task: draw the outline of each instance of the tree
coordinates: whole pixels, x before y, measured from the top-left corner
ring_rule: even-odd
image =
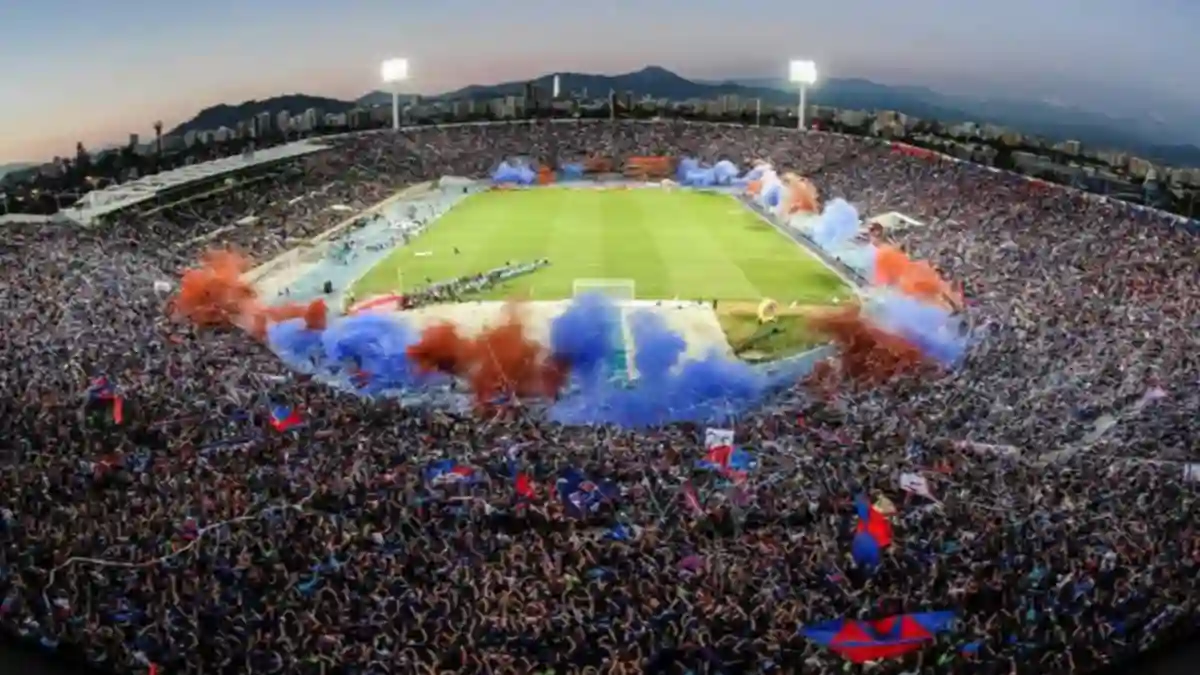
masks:
[[[163,140],[162,136],[163,122],[160,120],[155,122],[153,126],[155,131],[156,154],[160,160],[163,152]]]

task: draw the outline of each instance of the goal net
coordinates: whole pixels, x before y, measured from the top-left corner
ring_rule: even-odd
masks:
[[[635,282],[631,279],[597,279],[575,279],[573,283],[573,295],[578,296],[593,293],[604,295],[614,300],[635,300]]]

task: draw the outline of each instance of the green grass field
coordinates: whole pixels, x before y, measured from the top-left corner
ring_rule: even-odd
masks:
[[[546,257],[550,266],[487,291],[480,299],[522,298],[544,300],[571,297],[574,280],[582,278],[634,279],[638,299],[708,299],[754,301],[770,296],[779,302],[823,305],[850,295],[850,289],[817,259],[726,195],[641,189],[604,191],[547,188],[478,194],[468,198],[434,223],[429,230],[376,265],[352,286],[352,295],[357,299],[424,286],[430,283],[489,270],[511,262],[527,262]]]

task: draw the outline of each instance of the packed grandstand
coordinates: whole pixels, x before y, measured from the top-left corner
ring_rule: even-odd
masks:
[[[1075,673],[1096,671],[1195,631],[1199,557],[1194,426],[1199,404],[1197,240],[1172,217],[965,163],[835,134],[701,123],[474,124],[330,138],[273,179],[229,186],[164,208],[115,210],[88,226],[11,224],[0,233],[5,281],[3,492],[0,498],[0,625],[30,642],[117,672],[202,673],[833,673],[859,666],[878,673]],[[354,277],[313,285],[305,275],[320,255],[332,269],[406,250],[413,267],[460,254],[422,251],[445,215],[504,184],[574,183],[679,194],[712,189],[793,240],[849,286],[888,285],[905,298],[861,295],[863,305],[806,316],[831,341],[797,366],[749,366],[730,356],[704,371],[627,354],[644,373],[594,385],[566,383],[612,345],[605,317],[616,300],[583,293],[549,322],[542,361],[510,339],[447,341],[455,327],[442,320],[403,335],[394,315],[473,298],[495,285],[557,273],[561,258],[511,260],[458,277],[397,280],[396,294],[353,298]],[[892,214],[852,228],[787,228],[798,213],[827,214],[836,203],[841,213]],[[556,220],[570,224],[575,194],[564,191]],[[689,371],[688,386],[647,388]],[[923,275],[887,274],[919,260]],[[653,297],[652,304],[709,300]]]

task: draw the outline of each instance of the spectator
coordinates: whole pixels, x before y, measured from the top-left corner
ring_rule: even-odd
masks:
[[[799,624],[936,609],[960,610],[959,627],[920,655],[875,664],[876,673],[1060,673],[1092,671],[1194,627],[1200,543],[1196,536],[1197,496],[1166,461],[1194,460],[1193,425],[1200,410],[1196,242],[1162,217],[1064,191],[1032,191],[1023,181],[966,164],[906,158],[846,136],[683,124],[482,125],[336,139],[333,149],[265,181],[91,229],[14,227],[3,231],[0,267],[7,293],[0,366],[3,467],[0,477],[0,624],[33,641],[80,648],[93,662],[127,672],[156,662],[166,673],[843,672],[841,658],[796,635]],[[481,178],[503,156],[547,157],[552,147],[559,157],[625,156],[650,152],[743,162],[763,158],[812,177],[826,198],[844,196],[866,213],[897,209],[928,223],[897,234],[904,247],[962,281],[987,336],[960,370],[942,379],[848,393],[834,406],[789,391],[737,424],[739,443],[758,452],[763,465],[738,493],[688,469],[704,448],[690,424],[639,432],[471,418],[351,397],[288,374],[271,354],[242,335],[196,331],[170,321],[155,281],[173,278],[206,247],[223,242],[267,258],[344,220],[343,204],[358,212],[407,184],[449,174]],[[895,502],[897,544],[869,579],[847,563],[853,496],[861,491]],[[580,521],[548,494],[557,472],[572,467],[615,482],[627,492],[615,505]],[[292,434],[259,434],[266,400],[302,402],[308,424]],[[473,467],[488,480],[469,487],[431,486],[421,476],[427,462],[448,458]],[[100,376],[117,383],[125,404],[120,426],[85,406],[87,384]],[[937,502],[899,491],[897,472],[925,469]],[[528,476],[533,497],[518,500],[509,469],[511,456]],[[986,444],[1019,448],[1025,456],[987,455]],[[1042,453],[1060,453],[1063,463],[1037,463]]]

